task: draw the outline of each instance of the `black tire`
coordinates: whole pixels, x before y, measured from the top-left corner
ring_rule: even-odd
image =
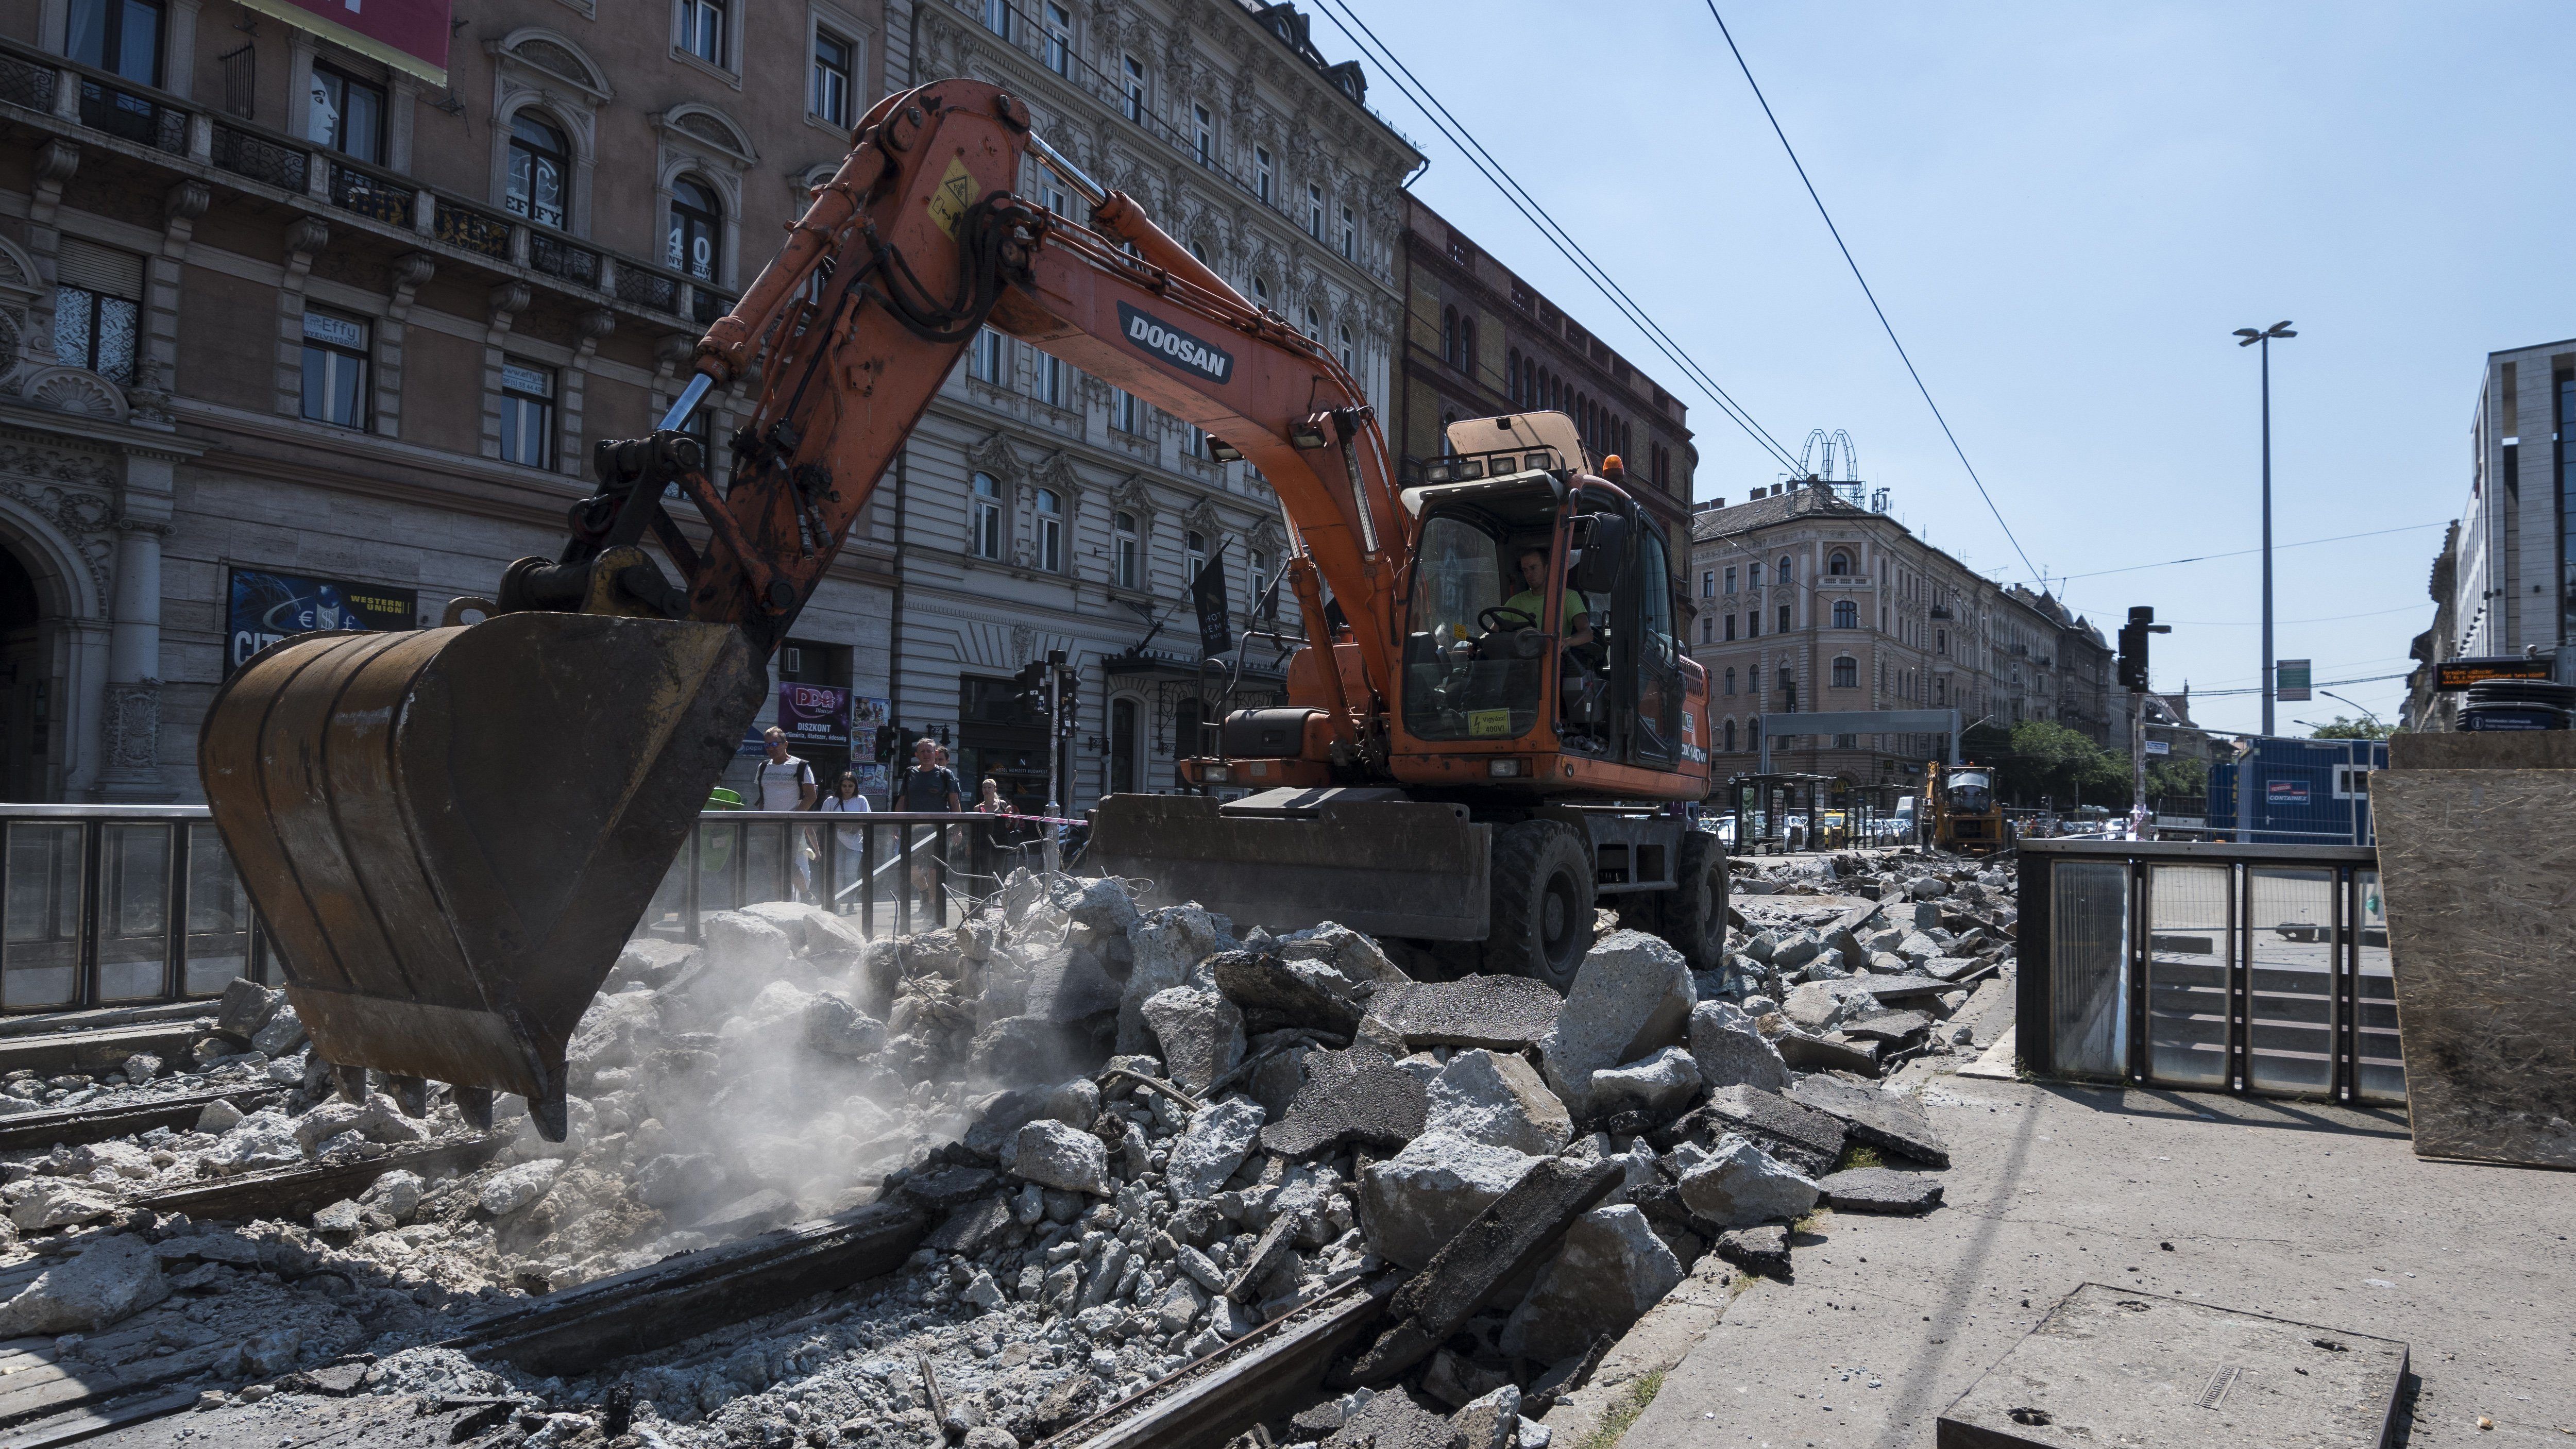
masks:
[[[1694,973],[1716,969],[1724,958],[1728,907],[1727,860],[1723,844],[1713,833],[1687,829],[1680,837],[1675,889],[1654,894],[1661,902],[1659,925],[1654,932],[1680,952]]]
[[[1561,991],[1568,989],[1594,939],[1594,869],[1587,843],[1575,829],[1558,821],[1534,820],[1503,827],[1494,834],[1489,932],[1482,954],[1485,972],[1538,978]]]

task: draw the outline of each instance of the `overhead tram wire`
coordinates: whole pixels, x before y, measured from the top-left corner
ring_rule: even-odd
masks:
[[[1988,508],[2033,579],[2045,590],[2045,579],[2022,548],[1963,449],[1902,344],[1806,172],[1712,0],[1705,0],[1709,12],[1715,21],[1763,111],[1859,285],[1913,381]]]
[[[1688,378],[1697,384],[1739,427],[1794,474],[1798,471],[1798,461],[1652,319],[1465,128],[1355,12],[1344,13],[1349,0],[1319,0],[1319,8],[1365,56],[1378,62],[1387,77],[1425,117],[1571,265]]]

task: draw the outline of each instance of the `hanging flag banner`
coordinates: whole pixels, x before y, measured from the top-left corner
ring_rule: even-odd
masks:
[[[1200,658],[1205,659],[1228,653],[1235,645],[1231,628],[1222,550],[1200,570],[1192,586],[1200,637]]]
[[[246,7],[324,38],[437,86],[446,86],[452,0],[242,0]]]

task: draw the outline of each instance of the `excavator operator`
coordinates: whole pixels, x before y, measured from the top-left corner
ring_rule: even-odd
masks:
[[[1529,546],[1518,552],[1517,562],[1525,587],[1501,604],[1499,614],[1507,628],[1537,627],[1544,613],[1544,598],[1547,582],[1548,553],[1543,547]],[[1589,617],[1582,595],[1570,586],[1563,591],[1561,648],[1570,650],[1593,641]]]

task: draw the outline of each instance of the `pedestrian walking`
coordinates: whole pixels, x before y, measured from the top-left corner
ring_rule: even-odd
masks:
[[[804,811],[815,809],[818,791],[812,764],[789,751],[784,730],[774,725],[763,732],[768,751],[756,771],[756,786],[761,810]],[[810,901],[812,894],[811,866],[816,849],[803,830],[790,830],[789,848],[793,857],[797,896]]]
[[[957,776],[940,760],[947,752],[927,736],[915,742],[913,762],[896,785],[893,798],[901,810],[913,813],[962,813],[964,808]],[[928,903],[938,919],[944,922],[944,898],[941,891],[944,874],[944,858],[949,845],[947,829],[933,826],[927,848],[915,847],[911,875],[915,899]]]
[[[857,825],[841,824],[835,827],[836,842],[833,897],[828,907],[845,914],[850,910],[847,900],[860,868],[863,854],[863,832]],[[853,814],[869,813],[872,807],[860,788],[855,772],[844,771],[836,782],[833,793],[822,801],[820,808],[825,813]]]

